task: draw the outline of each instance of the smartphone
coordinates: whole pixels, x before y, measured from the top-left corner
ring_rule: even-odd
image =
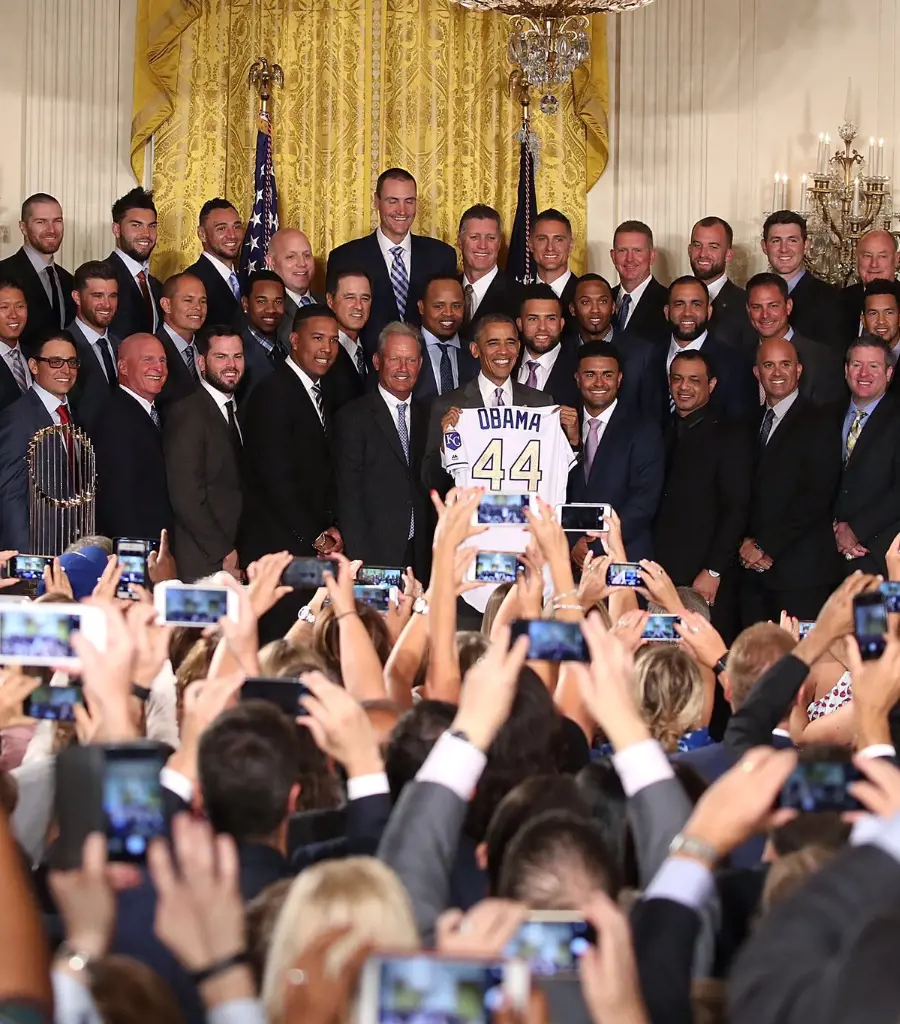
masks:
[[[862,660],[878,659],[884,651],[888,624],[886,607],[884,597],[880,592],[858,594],[853,600],[854,626],[854,634],[858,643]]]
[[[159,551],[160,543],[160,538],[130,538],[120,537],[113,540],[113,550],[118,553],[120,546],[127,546],[140,547],[143,551],[145,555],[149,555],[151,551]]]
[[[325,585],[323,573],[328,572],[337,578],[338,571],[338,564],[335,560],[312,557],[304,558],[299,557],[293,559],[284,570],[281,577],[281,584],[297,589],[317,589]]]
[[[362,602],[382,613],[386,613],[389,609],[390,604],[397,605],[399,594],[397,586],[373,586],[356,584],[353,588],[353,593],[355,600]]]
[[[607,567],[606,582],[607,586],[634,587],[644,586],[640,573],[642,569],[639,563],[612,563]]]
[[[385,586],[399,589],[402,585],[403,579],[403,568],[399,567],[369,566],[362,566],[357,572],[355,583],[359,585],[372,586]]]
[[[862,776],[858,769],[849,762],[808,762],[798,764],[787,780],[779,796],[779,806],[789,808],[806,813],[821,812],[843,812],[863,809],[861,804],[847,793],[848,784],[860,780]]]
[[[494,492],[488,492],[483,496],[473,517],[473,523],[482,525],[503,526],[522,525],[526,523],[525,510],[530,508],[531,495],[526,493],[520,494],[510,494]]]
[[[581,916],[567,911],[546,911],[532,913],[522,925],[504,951],[504,956],[518,958],[529,964],[532,975],[549,976],[577,970],[577,961],[597,939],[595,928]]]
[[[896,613],[900,612],[900,581],[883,581],[878,589],[883,596],[886,609],[888,613]]]
[[[10,558],[5,567],[4,574],[5,578],[15,578],[29,580],[39,580],[43,578],[44,568],[53,563],[53,556],[19,554]]]
[[[240,700],[263,700],[274,704],[291,717],[309,714],[299,703],[301,697],[310,695],[310,689],[294,678],[266,677],[248,677],[241,686]]]
[[[32,692],[24,703],[23,713],[29,717],[42,720],[71,722],[75,720],[74,708],[76,704],[84,706],[84,696],[80,686],[58,686],[42,685]]]
[[[79,659],[71,643],[72,634],[79,631],[100,650],[106,649],[106,620],[102,609],[90,606],[50,604],[29,604],[27,609],[18,604],[0,606],[0,664],[14,664],[44,666],[79,667]]]
[[[528,635],[529,641],[528,660],[542,660],[559,662],[566,661],[586,662],[590,660],[585,640],[579,623],[547,620],[520,620],[513,621],[511,628],[511,643],[523,635]]]
[[[203,584],[187,585],[167,580],[154,588],[154,604],[158,614],[159,621],[172,625],[203,627],[217,624],[220,618],[224,616],[236,621],[238,616],[238,596],[236,592],[224,587]]]
[[[485,583],[512,583],[516,581],[520,565],[517,554],[513,552],[491,551],[479,551],[468,571],[468,579]]]
[[[650,614],[640,638],[648,641],[671,642],[677,642],[680,638],[674,627],[680,622],[680,616],[672,614]]]
[[[515,1010],[527,1006],[530,987],[530,973],[526,964],[519,960],[503,961],[453,958],[426,954],[414,954],[406,956],[382,956],[369,958],[361,973],[356,1024],[394,1024],[399,1021],[460,1021],[466,1024],[489,1024],[497,1018],[505,998]]]
[[[807,636],[815,625],[815,620],[801,620],[798,622],[799,630],[799,638],[802,639]]]
[[[117,598],[137,600],[137,594],[131,590],[130,585],[135,584],[145,587],[147,583],[147,550],[141,541],[120,540],[116,546],[116,555],[122,571],[116,593]]]
[[[608,530],[607,521],[610,517],[611,507],[608,503],[570,503],[555,506],[555,512],[558,520],[564,532],[576,532],[597,531],[604,532]]]

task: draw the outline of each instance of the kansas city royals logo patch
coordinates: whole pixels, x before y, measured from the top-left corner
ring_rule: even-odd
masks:
[[[461,447],[462,441],[459,433],[455,431],[445,433],[444,438],[445,448],[452,451],[456,451]]]

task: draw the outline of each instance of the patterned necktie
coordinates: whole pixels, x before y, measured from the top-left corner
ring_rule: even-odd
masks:
[[[528,371],[528,375],[525,383],[528,388],[538,389],[537,372],[540,364],[537,362],[529,359],[525,364]]]
[[[464,289],[465,295],[466,319],[466,323],[471,323],[474,318],[476,310],[474,287],[470,284],[466,284]]]
[[[159,414],[154,404],[151,404],[150,411],[150,416],[153,423],[156,428],[159,429],[161,428],[161,423],[160,419]]]
[[[228,399],[225,404],[228,422],[228,428],[231,442],[236,453],[239,454],[242,449],[242,440],[236,418],[235,414],[234,399]]]
[[[406,417],[407,403],[404,402],[397,405],[397,429],[401,444],[407,464],[408,466],[410,462],[410,445]],[[414,535],[414,510],[411,510],[408,539],[412,539]]]
[[[775,415],[773,408],[768,408],[762,421],[759,438],[761,448],[766,446],[770,435],[774,425]]]
[[[192,380],[196,383],[200,382],[194,358],[194,348],[192,344],[188,344],[183,352],[183,360],[190,373]]]
[[[300,300],[299,305],[301,308],[305,306],[313,304],[313,300],[310,295],[307,294],[300,296]]]
[[[362,345],[358,341],[355,355],[356,368],[360,377],[365,377],[366,373],[365,359],[364,357]]]
[[[847,462],[852,454],[861,433],[865,419],[868,415],[866,411],[861,410],[857,410],[847,436],[844,461]]]
[[[390,277],[400,320],[404,320],[409,287],[408,273],[403,258],[403,246],[394,246],[389,250],[393,258],[390,272]]]
[[[114,387],[117,383],[117,373],[115,364],[111,354],[110,346],[107,336],[101,336],[97,342],[97,347],[100,353],[102,362],[108,382]]]
[[[497,387],[494,391],[494,400],[493,407],[505,407],[503,388]]]
[[[60,303],[59,291],[57,286],[58,280],[53,264],[48,264],[46,268],[46,274],[49,284],[49,292],[50,300],[54,321],[54,326],[61,328],[65,327],[63,313]]]
[[[28,389],[28,384],[27,375],[25,371],[25,364],[19,347],[11,350],[9,361],[10,368],[16,383],[21,391],[24,392]]]
[[[136,276],[136,280],[139,286],[145,306],[150,317],[152,325],[155,319],[154,314],[154,305],[147,279],[147,275],[145,270],[141,269]]]
[[[620,301],[619,308],[617,312],[616,329],[623,332],[626,328],[628,316],[632,301],[631,297],[628,293],[624,293]]]
[[[590,418],[588,422],[588,435],[585,442],[584,475],[586,483],[588,481],[599,444],[599,433],[601,425],[601,420],[594,418]]]
[[[321,389],[321,385],[319,381],[315,381],[311,388],[317,412],[324,427],[324,406],[323,397]]]
[[[233,270],[229,275],[228,282],[235,299],[239,304],[241,300],[241,292],[239,279]]]
[[[439,369],[440,379],[439,383],[441,395],[453,390],[455,386],[454,381],[453,369],[449,353],[449,345],[445,344],[439,344],[438,347],[441,351],[440,365]]]

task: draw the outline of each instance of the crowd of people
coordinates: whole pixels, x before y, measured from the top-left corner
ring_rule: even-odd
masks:
[[[897,239],[875,230],[858,243],[858,283],[840,292],[805,270],[806,223],[790,210],[770,215],[761,236],[771,269],[739,287],[728,279],[732,229],[717,216],[694,224],[688,254],[693,272],[665,286],[655,279],[652,230],[636,220],[618,226],[611,255],[620,282],[570,272],[571,226],[562,211],[544,210],[530,228],[536,280],[522,285],[499,269],[502,221],[489,205],[462,214],[457,253],[442,241],[413,234],[417,186],[408,172],[391,168],[377,182],[378,229],[328,255],[324,296],[314,295],[315,255],[300,229],[281,228],[245,277],[237,266],[245,226],[230,201],[211,199],[199,212],[200,259],[163,284],[148,269],[157,234],[152,194],[137,188],[113,205],[114,252],[69,274],[54,261],[65,230],[60,204],[41,193],[22,205],[23,248],[0,267],[0,563],[30,551],[28,441],[44,426],[79,426],[96,454],[96,531],[56,553],[35,598],[28,583],[0,573],[0,612],[87,602],[103,616],[105,642],[74,634],[74,666],[0,666],[0,1019],[15,1022],[283,1022],[492,1021],[634,1024],[896,1021],[900,982],[888,963],[898,922],[900,879],[900,631],[891,605],[880,657],[864,660],[854,637],[854,607],[900,575],[900,408],[892,391],[900,333]],[[228,590],[230,614],[211,627],[165,625],[153,605],[152,587],[199,581]],[[46,683],[81,687],[68,722],[24,716],[29,695]],[[123,582],[116,538],[156,538],[144,585]],[[400,566],[404,585],[382,612],[359,599],[357,574],[378,582]],[[518,537],[516,580],[472,579],[480,548],[489,569],[506,563],[495,537]],[[557,504],[605,505],[594,531],[565,529]],[[287,586],[295,558],[323,558],[323,586]],[[522,621],[544,620],[545,658],[535,657]],[[82,472],[62,430],[59,472]]]

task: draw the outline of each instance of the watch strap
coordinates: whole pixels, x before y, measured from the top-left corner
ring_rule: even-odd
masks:
[[[669,847],[669,855],[683,855],[702,862],[711,868],[719,861],[720,857],[718,850],[710,844],[700,839],[680,832],[672,840]]]

